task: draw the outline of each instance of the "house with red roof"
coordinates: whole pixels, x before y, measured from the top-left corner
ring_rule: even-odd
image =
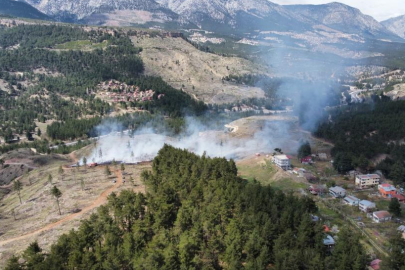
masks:
[[[390,221],[392,219],[392,215],[387,211],[376,211],[378,212],[373,212],[373,221],[377,223],[382,223],[388,221]]]
[[[301,158],[301,160],[300,160],[302,164],[312,164],[313,162],[312,157],[310,156],[306,156],[308,157]]]
[[[399,202],[404,203],[405,201],[405,196],[404,196],[401,194],[396,194],[391,197],[393,198],[397,198]]]

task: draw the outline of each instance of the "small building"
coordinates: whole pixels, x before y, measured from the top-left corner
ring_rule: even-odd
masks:
[[[405,225],[402,225],[398,227],[397,230],[403,233],[405,233]]]
[[[334,238],[330,235],[325,235],[327,236],[323,239],[323,243],[329,250],[333,249],[334,245],[335,247],[335,242]]]
[[[392,195],[392,198],[394,198],[398,199],[399,202],[404,203],[405,201],[405,196],[401,194],[396,194]]]
[[[304,175],[306,172],[306,170],[302,168],[294,168],[293,171],[293,173],[301,177],[304,177]]]
[[[376,174],[368,174],[366,175],[357,175],[355,179],[355,184],[358,188],[363,189],[368,188],[379,185],[380,183],[380,175]]]
[[[373,260],[370,264],[370,268],[374,270],[379,270],[380,268],[380,263],[383,262],[379,259],[377,259]]]
[[[314,195],[318,195],[318,194],[320,195],[325,193],[325,187],[321,185],[311,185],[309,188],[309,192]]]
[[[303,174],[304,178],[309,182],[312,183],[317,181],[317,177],[311,173],[309,172],[307,172]]]
[[[306,156],[308,157],[301,158],[300,162],[303,164],[312,164],[313,162],[312,157],[310,156]]]
[[[329,191],[330,195],[336,198],[344,198],[346,195],[346,190],[340,187],[336,186],[337,187],[333,187],[329,188]]]
[[[351,206],[358,206],[360,201],[361,200],[353,196],[346,196],[343,200],[344,203]]]
[[[397,191],[395,187],[389,184],[380,184],[379,186],[378,184],[378,189],[382,197],[387,198],[392,198],[393,195],[397,194]]]
[[[318,153],[318,158],[323,161],[327,160],[328,158],[327,154],[325,153]]]
[[[376,208],[376,204],[370,201],[366,200],[363,200],[359,202],[359,210],[362,211],[366,213],[370,212],[374,209]]]
[[[277,155],[273,156],[273,163],[280,168],[284,170],[289,170],[291,167],[291,162],[290,158],[286,155]]]
[[[384,210],[382,211],[373,212],[373,216],[372,217],[373,221],[377,223],[381,223],[389,221],[392,219],[392,215],[387,211]]]

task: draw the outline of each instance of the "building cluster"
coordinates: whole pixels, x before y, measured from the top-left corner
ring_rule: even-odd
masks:
[[[156,94],[154,90],[149,90],[141,91],[138,86],[130,85],[112,80],[98,85],[104,92],[101,93],[101,95],[111,102],[117,103],[122,102],[142,102],[153,101],[155,94]],[[162,94],[157,95],[157,99],[161,99],[166,95]]]
[[[329,193],[332,197],[337,198],[341,198],[344,204],[351,206],[358,207],[359,210],[368,214],[368,217],[372,219],[375,223],[381,223],[392,220],[392,214],[385,210],[381,211],[376,211],[376,204],[370,201],[366,200],[361,200],[354,196],[348,195],[345,189],[337,186],[329,188]],[[401,202],[405,202],[405,197],[397,192],[396,188],[389,184],[382,184],[377,186],[380,194],[383,198],[397,198]],[[375,185],[376,175],[369,175],[363,176],[359,175],[360,177],[355,179],[366,179]],[[312,194],[316,195],[318,190],[314,187],[309,191],[313,190]]]

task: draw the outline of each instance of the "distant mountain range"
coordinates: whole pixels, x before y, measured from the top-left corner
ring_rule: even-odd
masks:
[[[370,16],[365,15],[355,8],[339,3],[333,3],[321,5],[279,5],[266,0],[23,0],[33,7],[39,10],[38,14],[44,13],[48,16],[60,21],[112,26],[127,25],[153,24],[168,25],[180,28],[190,28],[197,27],[201,29],[216,32],[251,37],[256,33],[260,34],[264,32],[317,33],[321,28],[323,32],[329,32],[353,35],[363,38],[379,39],[395,41],[404,41],[405,35],[405,17],[399,17],[380,23]],[[6,0],[9,4],[14,1]]]
[[[371,38],[375,37],[382,38],[392,38],[393,33],[373,18],[374,17],[362,14],[360,10],[340,3],[334,2],[334,3],[319,5],[297,5],[283,6],[293,12],[304,16],[309,19],[312,19],[314,24],[321,24],[345,33],[356,34]]]
[[[397,17],[396,17],[382,22],[382,26],[383,25],[389,30],[394,33],[403,38],[405,38],[405,15]]]
[[[4,15],[8,15],[18,17],[22,17],[34,19],[47,20],[51,20],[51,18],[45,14],[39,11],[35,8],[28,4],[23,2],[19,2],[11,0],[0,0],[0,14]]]

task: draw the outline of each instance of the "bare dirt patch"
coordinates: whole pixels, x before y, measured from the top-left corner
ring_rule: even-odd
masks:
[[[62,234],[79,226],[81,220],[87,218],[96,211],[97,207],[105,203],[108,195],[126,189],[132,189],[137,192],[145,192],[140,176],[142,171],[150,168],[150,164],[136,165],[127,165],[125,172],[126,183],[124,183],[119,167],[111,167],[114,173],[110,176],[105,176],[104,167],[64,169],[63,177],[58,172],[59,166],[67,163],[61,162],[32,171],[28,176],[23,176],[21,180],[24,186],[21,195],[23,201],[21,205],[15,191],[5,196],[0,205],[0,223],[0,269],[9,257],[22,251],[32,242],[37,240],[45,250],[49,250],[51,244]],[[59,216],[54,198],[50,194],[50,189],[54,184],[63,192],[60,201],[62,216]],[[48,183],[49,173],[53,178],[53,184]],[[35,179],[33,183],[29,184],[28,177]],[[128,180],[131,176],[134,180],[134,185]],[[11,211],[15,211],[17,220],[15,220]]]
[[[141,56],[145,64],[145,71],[147,75],[160,76],[167,82],[177,89],[182,89],[186,92],[207,103],[230,103],[239,100],[254,97],[264,97],[264,92],[259,88],[242,85],[233,84],[228,82],[222,81],[222,78],[231,75],[256,74],[263,74],[262,70],[269,70],[247,60],[236,57],[225,57],[200,51],[184,40],[180,38],[151,38],[144,36],[132,38],[134,45],[143,48]]]

